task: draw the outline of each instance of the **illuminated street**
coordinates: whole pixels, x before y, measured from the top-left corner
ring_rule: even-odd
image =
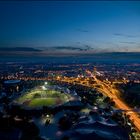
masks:
[[[96,83],[96,84],[91,85],[90,83],[90,86],[86,80],[84,80],[85,84],[82,83],[84,82],[77,78],[71,78],[65,77],[64,79],[58,78],[56,79],[63,82],[65,82],[78,84],[82,84],[81,85],[90,87],[95,88],[100,92],[111,98],[115,103],[116,107],[122,110],[125,110],[127,115],[130,115],[130,119],[134,124],[136,128],[140,131],[140,118],[139,118],[137,113],[132,111],[134,109],[132,109],[122,101],[121,100],[116,94],[118,94],[119,90],[118,92],[117,89],[112,88],[111,85],[105,83],[99,80],[95,77],[94,78],[94,79]],[[95,85],[99,85],[102,87],[100,88],[96,87],[98,86],[95,87]]]

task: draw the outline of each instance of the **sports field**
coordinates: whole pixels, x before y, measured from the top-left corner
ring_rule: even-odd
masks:
[[[32,91],[26,93],[20,97],[16,100],[17,103],[22,104],[25,106],[30,107],[34,107],[49,106],[57,105],[62,104],[68,101],[70,97],[70,95],[68,94],[62,93],[59,91],[51,90],[35,89],[34,90],[30,90]]]

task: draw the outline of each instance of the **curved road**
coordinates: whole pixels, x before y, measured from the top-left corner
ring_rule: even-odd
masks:
[[[105,95],[111,98],[115,103],[115,104],[119,109],[124,110],[134,110],[131,108],[126,104],[119,98],[118,98],[117,94],[120,92],[118,90],[113,88],[107,84],[99,80],[95,77],[94,78],[94,79],[96,83],[96,85],[100,85],[102,87],[96,87],[97,90],[102,92]],[[140,132],[140,118],[139,118],[137,113],[132,111],[129,111],[125,113],[130,116],[130,119],[134,124],[137,130]],[[86,83],[82,83],[79,79],[78,81],[78,78],[70,78],[66,77],[63,79],[56,79],[63,82],[64,82],[80,84],[81,85],[90,87],[95,88],[94,83],[93,85],[89,84],[87,83],[89,82],[83,81]]]

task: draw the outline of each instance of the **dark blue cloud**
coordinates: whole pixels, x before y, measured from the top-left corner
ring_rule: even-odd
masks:
[[[133,35],[120,33],[114,33],[113,35],[122,37],[133,38],[140,37],[139,35]]]

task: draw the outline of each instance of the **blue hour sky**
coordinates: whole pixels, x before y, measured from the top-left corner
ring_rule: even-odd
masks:
[[[111,1],[107,2],[99,1],[83,1],[59,2],[51,1],[53,2],[41,1],[31,1],[29,2],[26,1],[22,2],[0,2],[0,47],[32,47],[42,49],[46,49],[47,47],[60,46],[68,46],[77,47],[90,46],[90,47],[100,51],[117,51],[140,52],[140,2],[138,1],[134,2],[130,1],[121,1],[115,2]]]

